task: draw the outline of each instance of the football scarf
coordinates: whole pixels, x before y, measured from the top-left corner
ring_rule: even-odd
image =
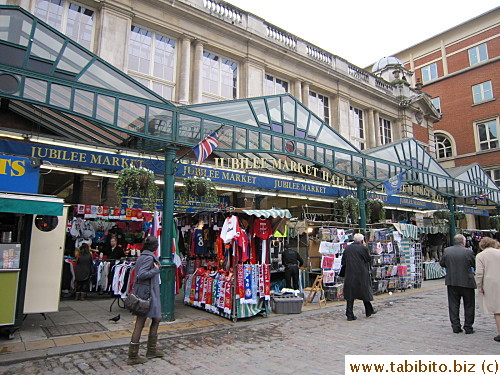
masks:
[[[237,287],[236,294],[240,299],[244,299],[245,294],[244,279],[244,265],[242,264],[238,264],[237,267]]]

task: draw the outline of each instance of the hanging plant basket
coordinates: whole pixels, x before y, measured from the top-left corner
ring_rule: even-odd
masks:
[[[366,215],[367,219],[370,223],[385,222],[386,218],[386,215],[383,201],[379,199],[371,199],[366,201]]]
[[[454,215],[455,217],[455,219],[457,223],[461,223],[461,222],[465,217],[465,213],[461,211],[455,211]]]
[[[190,178],[186,178],[183,182],[184,186],[182,194],[184,199],[189,200],[189,196],[200,197],[204,197],[203,202],[214,203],[218,202],[217,192],[215,183],[210,180],[202,178],[194,177]]]
[[[344,218],[350,217],[351,221],[351,223],[358,223],[359,221],[359,203],[358,199],[352,196],[347,196],[349,197],[344,198],[343,205],[343,211],[345,214]]]
[[[143,209],[148,210],[155,210],[158,194],[158,188],[155,183],[155,176],[153,172],[145,168],[128,167],[121,170],[115,185],[115,190],[120,207],[125,196],[133,198],[138,198]]]
[[[450,220],[450,212],[447,210],[438,210],[440,211],[435,211],[433,215],[433,218],[439,220]]]

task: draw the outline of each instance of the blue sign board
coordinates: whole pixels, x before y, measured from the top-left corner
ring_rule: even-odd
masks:
[[[0,154],[0,191],[4,192],[36,194],[38,193],[39,178],[39,168],[31,168],[30,159],[26,158]]]
[[[134,164],[148,168],[158,175],[164,175],[164,160],[136,158],[115,153],[107,153],[77,149],[67,147],[17,141],[0,140],[0,150],[9,154],[24,155],[30,157],[36,157],[57,164],[61,164],[83,168],[87,167],[119,171]],[[276,191],[279,197],[279,192],[313,195],[332,199],[349,195],[356,195],[356,190],[347,188],[333,186],[315,181],[307,182],[300,179],[281,179],[262,175],[195,165],[179,163],[176,170],[176,177],[180,178],[197,177],[205,177],[217,183],[231,184],[241,188],[250,188],[254,190],[263,189]],[[446,209],[445,205],[428,200],[401,194],[390,196],[378,193],[369,193],[369,198],[378,198],[390,205],[412,207],[427,210]],[[487,216],[488,211],[469,208],[464,212]]]

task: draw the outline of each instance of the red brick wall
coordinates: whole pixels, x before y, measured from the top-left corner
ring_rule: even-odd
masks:
[[[468,48],[469,46],[480,42],[486,39],[494,36],[500,33],[500,26],[471,37],[463,40],[455,44],[446,47],[446,53],[449,54],[464,48]],[[489,55],[490,59],[493,55]],[[489,44],[491,42],[491,41],[487,43]],[[487,47],[490,49],[490,46]],[[498,50],[497,52],[496,54],[498,54]]]
[[[415,140],[425,142],[427,145],[429,142],[428,129],[423,127],[423,126],[413,123],[413,137]]]

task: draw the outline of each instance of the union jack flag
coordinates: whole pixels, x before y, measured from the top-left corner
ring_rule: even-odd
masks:
[[[474,198],[475,200],[479,200],[483,201],[485,197],[489,194],[489,192],[475,197]]]
[[[193,150],[196,156],[198,164],[202,164],[205,159],[209,156],[218,145],[218,141],[216,131],[206,137],[193,148]]]

